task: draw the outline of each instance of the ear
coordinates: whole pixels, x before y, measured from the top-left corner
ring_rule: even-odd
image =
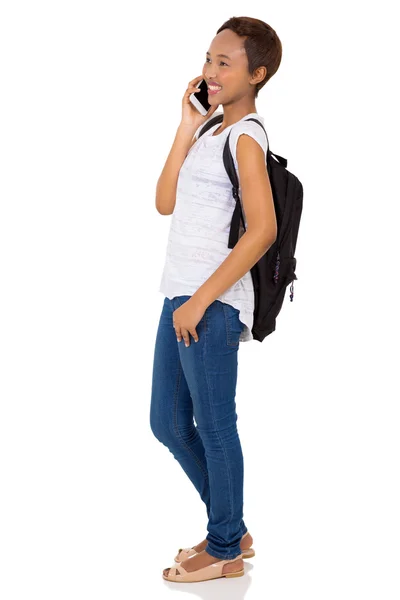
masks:
[[[265,78],[267,74],[267,70],[265,66],[261,66],[256,69],[252,78],[251,83],[256,84],[262,82]]]

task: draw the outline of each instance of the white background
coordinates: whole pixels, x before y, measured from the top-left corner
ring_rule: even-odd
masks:
[[[1,290],[0,541],[0,595],[3,600],[170,598],[175,593],[207,599],[399,599],[400,590],[399,388],[398,247],[399,184],[398,167],[399,46],[393,2],[235,2],[214,4],[106,2],[19,2],[3,1],[0,14],[1,150],[0,279]],[[177,548],[194,545],[206,537],[206,508],[174,457],[151,433],[149,419],[154,342],[164,296],[158,292],[171,217],[162,216],[155,210],[155,187],[180,122],[182,97],[190,80],[201,74],[207,50],[219,26],[230,16],[260,17],[276,30],[283,44],[282,66],[256,99],[257,110],[265,119],[271,150],[288,159],[288,167],[304,185],[304,207],[296,251],[297,267],[293,303],[287,295],[274,334],[259,342],[242,343],[239,350],[238,424],[245,460],[245,520],[253,536],[256,554],[242,578],[194,584],[170,584],[161,578],[162,569],[172,565]]]

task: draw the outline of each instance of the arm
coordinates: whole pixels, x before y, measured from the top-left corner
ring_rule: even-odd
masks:
[[[267,251],[275,241],[277,234],[277,223],[271,187],[265,161],[265,155],[259,144],[251,137],[247,135],[240,135],[237,144],[237,160],[242,193],[243,208],[247,219],[247,226],[246,230],[230,253],[213,274],[199,288],[192,297],[204,310],[223,293],[244,276]]]
[[[192,139],[196,129],[180,124],[177,130],[174,142],[171,149],[161,174],[158,180],[156,190],[156,208],[159,213],[163,215],[169,215],[173,213],[175,207],[177,183],[180,169],[191,147],[198,140]]]

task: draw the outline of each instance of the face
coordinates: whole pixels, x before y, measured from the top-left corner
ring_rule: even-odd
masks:
[[[214,83],[223,87],[219,91],[215,92],[209,88],[208,100],[210,104],[217,103],[222,104],[233,99],[238,99],[247,95],[254,94],[256,80],[248,73],[248,62],[246,53],[242,43],[244,39],[229,29],[225,29],[218,34],[213,40],[206,54],[202,74],[208,85]]]

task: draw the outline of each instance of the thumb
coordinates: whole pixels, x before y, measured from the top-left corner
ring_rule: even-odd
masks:
[[[206,114],[204,118],[206,119],[204,120],[208,120],[210,117],[216,110],[219,106],[219,103],[218,105],[211,107],[207,113]]]

